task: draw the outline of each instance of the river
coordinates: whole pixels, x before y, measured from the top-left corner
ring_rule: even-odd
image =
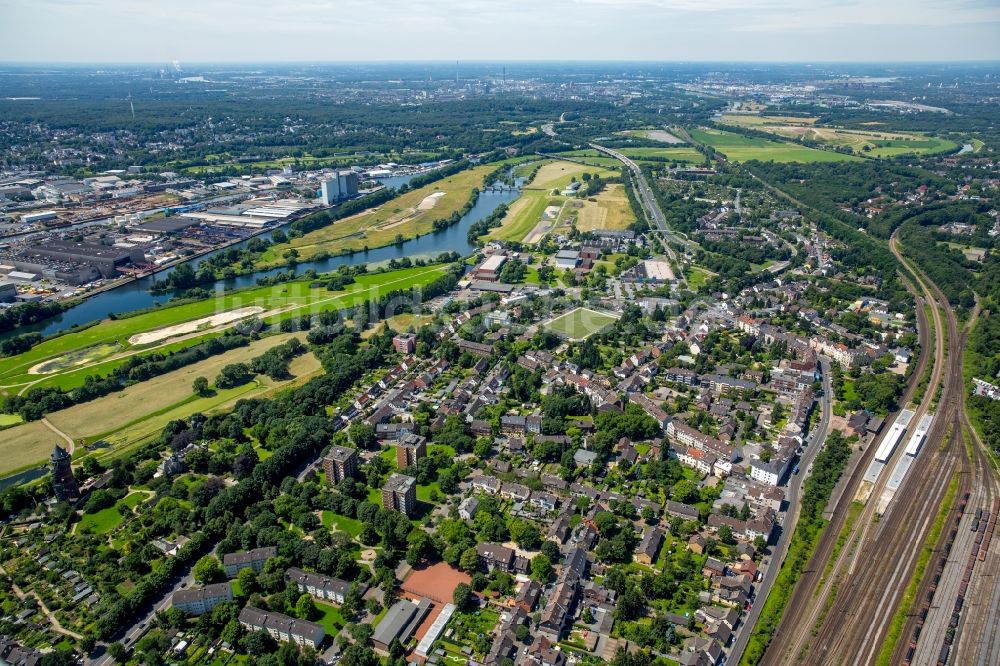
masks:
[[[481,192],[475,206],[456,224],[443,230],[417,237],[399,244],[330,258],[319,261],[298,263],[296,270],[300,272],[312,268],[319,272],[327,272],[345,264],[374,263],[407,257],[412,259],[434,257],[445,252],[456,252],[464,257],[477,248],[467,240],[467,231],[472,224],[488,216],[501,204],[511,202],[521,194],[516,191],[488,191]],[[17,334],[35,331],[47,336],[78,325],[82,325],[105,318],[111,313],[122,313],[152,307],[158,303],[165,304],[170,296],[165,294],[154,296],[149,291],[155,280],[163,280],[174,269],[171,268],[90,297],[59,315],[33,326],[17,328]],[[225,289],[234,289],[256,285],[256,279],[287,271],[287,266],[220,281]],[[192,267],[223,250],[218,250],[188,262]],[[404,176],[385,180],[406,179],[391,183],[397,187],[410,179]],[[242,247],[247,241],[243,241],[232,247]]]

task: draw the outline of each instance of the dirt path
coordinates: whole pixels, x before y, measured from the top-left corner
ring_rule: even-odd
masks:
[[[42,418],[42,422],[47,428],[67,442],[68,446],[68,451],[71,456],[74,452],[75,448],[74,440],[65,433],[60,430],[46,418]]]

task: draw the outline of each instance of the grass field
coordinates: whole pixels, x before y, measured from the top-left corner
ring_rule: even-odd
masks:
[[[574,178],[579,181],[584,173],[589,173],[605,178],[612,178],[618,175],[617,171],[562,161],[553,161],[545,164],[540,168],[534,179],[525,189],[564,189]]]
[[[659,129],[639,129],[637,130],[627,130],[614,133],[620,136],[633,136],[647,139],[667,144],[677,145],[685,142],[667,130]]]
[[[649,157],[664,158],[670,161],[675,161],[680,163],[701,164],[705,162],[705,156],[692,147],[644,147],[622,148],[617,151],[631,158],[640,160],[645,157]]]
[[[499,227],[493,228],[487,236],[492,239],[522,242],[539,222],[546,207],[552,205],[560,206],[564,199],[560,197],[553,197],[548,195],[548,190],[524,190],[519,198],[511,204]]]
[[[347,619],[344,617],[339,608],[323,602],[316,601],[315,606],[319,614],[313,621],[323,626],[327,636],[333,637],[337,635],[342,628],[347,625]]]
[[[551,161],[541,166],[533,181],[522,190],[522,195],[510,205],[501,225],[487,235],[489,239],[525,242],[539,223],[546,208],[550,206],[561,206],[569,198],[551,194],[552,190],[563,190],[573,179],[580,180],[585,172],[605,178],[618,177],[618,171],[562,161]],[[625,228],[634,220],[621,186],[610,185],[597,197],[599,202],[585,202],[584,208],[591,207],[595,209],[588,214],[592,228]],[[604,224],[606,219],[608,225],[622,225],[602,227],[596,225]]]
[[[573,340],[582,340],[599,331],[617,320],[618,317],[581,307],[550,320],[544,324],[545,328]]]
[[[295,358],[290,365],[291,380],[275,381],[263,376],[245,385],[223,390],[216,390],[212,396],[200,397],[193,395],[191,387],[195,377],[204,376],[212,382],[222,367],[231,363],[245,362],[294,336],[290,333],[257,340],[247,347],[240,348],[129,387],[122,391],[49,414],[47,418],[57,428],[75,440],[90,443],[104,438],[113,448],[98,450],[101,457],[115,454],[160,433],[170,420],[185,418],[196,412],[206,413],[230,407],[239,399],[258,397],[306,380],[321,370],[319,362],[311,353]],[[0,476],[27,466],[43,462],[60,437],[40,422],[31,422],[5,430],[0,445]]]
[[[740,126],[747,126],[785,138],[796,139],[800,138],[823,143],[832,147],[847,147],[859,155],[874,157],[892,157],[905,154],[935,154],[954,150],[959,146],[952,141],[914,132],[895,132],[880,130],[859,130],[814,126],[815,118],[806,120],[790,117],[738,116],[727,115],[722,118],[723,123]]]
[[[82,530],[86,529],[96,534],[104,534],[114,529],[125,519],[118,511],[116,505],[91,514],[84,514],[80,521],[77,529]],[[146,497],[146,493],[135,492],[128,495],[119,502],[133,509]]]
[[[685,278],[690,288],[696,290],[707,282],[708,279],[716,275],[715,273],[701,267],[692,265],[688,267],[685,273]]]
[[[220,297],[172,307],[165,307],[132,317],[106,321],[81,331],[69,333],[43,342],[24,354],[0,360],[0,388],[16,393],[30,386],[56,386],[67,389],[81,385],[86,375],[106,375],[123,362],[126,357],[154,347],[161,353],[193,345],[212,334],[200,332],[182,341],[169,342],[163,346],[138,347],[129,345],[128,340],[132,335],[243,307],[260,306],[266,311],[260,318],[269,323],[304,314],[350,307],[394,290],[404,290],[428,284],[441,275],[444,266],[431,266],[358,276],[356,282],[339,292],[311,288],[306,280],[228,293]],[[29,374],[33,366],[84,350],[111,344],[120,345],[123,351],[99,362],[75,366],[49,375]]]
[[[861,158],[850,155],[815,149],[790,143],[746,136],[717,129],[701,128],[690,131],[692,139],[709,146],[726,156],[730,160],[738,162],[753,160],[781,162],[800,162],[807,163],[857,160]]]
[[[21,416],[14,414],[0,414],[0,428],[5,428],[11,426],[16,425],[22,422]]]
[[[298,251],[300,259],[307,259],[321,252],[336,254],[346,251],[380,247],[393,244],[399,235],[407,239],[432,232],[434,220],[447,218],[462,208],[468,201],[474,188],[482,188],[485,177],[497,168],[496,163],[472,168],[404,194],[378,207],[344,219],[285,243],[272,246],[260,258],[257,266],[262,268],[285,264],[282,254],[293,248]],[[444,193],[431,208],[422,209],[421,205],[430,195]]]
[[[627,228],[636,221],[623,187],[621,184],[610,184],[593,201],[582,199],[570,205],[580,204],[581,208],[577,209],[577,219],[576,226],[581,231],[587,231],[603,229],[622,230]]]
[[[331,528],[336,527],[336,530],[346,532],[353,537],[357,537],[362,532],[362,524],[359,520],[347,517],[328,511],[323,511],[321,515],[324,527]]]

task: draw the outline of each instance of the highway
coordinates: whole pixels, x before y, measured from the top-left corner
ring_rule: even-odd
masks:
[[[677,257],[670,243],[676,243],[691,249],[696,249],[696,245],[684,237],[678,234],[667,226],[665,217],[656,200],[653,192],[639,166],[623,154],[595,143],[589,143],[590,147],[617,159],[627,166],[633,174],[639,199],[650,220],[663,237],[666,251],[670,259],[676,261]],[[681,280],[683,276],[678,276]]]
[[[822,449],[829,430],[832,413],[832,397],[833,393],[829,360],[820,356],[823,378],[823,394],[821,402],[822,415],[818,426],[805,449],[799,464],[801,471],[798,475],[791,477],[786,494],[787,507],[779,538],[772,550],[768,564],[764,570],[763,579],[757,586],[754,596],[755,602],[736,634],[726,663],[737,664],[740,660],[759,617],[765,601],[773,586],[785,557],[800,514],[800,503],[801,491],[815,458]]]

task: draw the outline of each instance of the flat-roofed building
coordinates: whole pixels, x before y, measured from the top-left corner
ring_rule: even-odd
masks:
[[[501,271],[503,266],[507,260],[506,255],[492,255],[485,260],[482,264],[474,270],[473,275],[475,279],[487,282],[498,282]]]
[[[382,503],[384,509],[396,511],[408,516],[412,515],[416,508],[416,479],[400,474],[391,474],[382,489]]]
[[[402,600],[393,605],[379,623],[372,635],[372,641],[376,649],[386,653],[395,639],[405,645],[410,639],[431,610],[431,601],[423,597],[418,604],[407,600]]]
[[[398,440],[396,450],[397,468],[402,469],[415,465],[422,459],[427,456],[426,438],[422,436],[411,433],[409,433]]]
[[[271,612],[248,606],[242,610],[239,616],[239,623],[251,631],[264,631],[271,635],[275,640],[282,642],[291,642],[301,646],[310,646],[317,649],[325,638],[325,630],[321,625],[303,620],[295,619],[279,613]]]
[[[358,454],[356,449],[334,445],[323,459],[322,463],[327,483],[331,485],[337,485],[345,479],[357,476],[358,464]]]

